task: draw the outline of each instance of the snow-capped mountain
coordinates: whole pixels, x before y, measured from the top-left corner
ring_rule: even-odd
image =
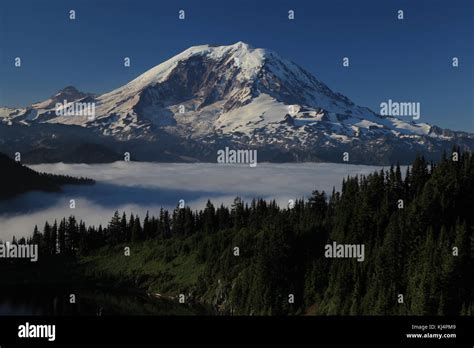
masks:
[[[199,144],[203,153],[212,154],[210,150],[228,143],[240,148],[255,147],[268,154],[268,160],[276,160],[280,155],[282,160],[340,160],[342,151],[351,151],[356,162],[403,160],[409,153],[419,152],[437,154],[455,144],[473,149],[474,134],[444,130],[432,125],[379,115],[367,108],[356,105],[348,98],[333,91],[301,67],[266,49],[255,49],[242,42],[227,46],[194,46],[149,70],[120,88],[99,96],[78,91],[73,87],[67,87],[45,101],[34,104],[24,109],[0,108],[0,117],[5,124],[54,124],[77,125],[120,141],[135,140],[156,144],[172,137],[174,141]],[[58,116],[54,106],[65,101],[72,103],[95,103],[95,119],[84,116]],[[184,153],[180,155],[198,159],[209,159],[207,155]]]
[[[20,122],[23,124],[28,124],[32,122],[52,122],[68,124],[72,123],[75,124],[82,124],[74,118],[62,118],[57,116],[56,111],[56,105],[68,101],[69,103],[74,102],[79,102],[94,101],[94,95],[90,93],[85,93],[78,91],[74,86],[68,86],[59,91],[53,96],[43,101],[35,103],[28,107],[23,109],[24,108],[9,109],[11,108],[0,107],[0,118],[3,118],[3,121],[10,124],[13,122]]]

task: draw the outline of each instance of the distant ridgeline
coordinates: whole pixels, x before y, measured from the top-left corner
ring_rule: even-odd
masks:
[[[19,194],[35,190],[54,192],[61,191],[61,185],[71,184],[69,185],[94,184],[94,180],[86,178],[77,178],[69,176],[57,175],[43,173],[39,173],[15,161],[3,153],[0,153],[0,199],[10,198]]]
[[[40,247],[39,264],[61,259],[74,261],[67,271],[78,273],[81,282],[108,284],[119,287],[140,289],[160,296],[178,298],[186,303],[198,302],[212,305],[215,309],[227,314],[286,315],[303,314],[328,315],[474,315],[472,279],[474,279],[473,246],[474,215],[471,210],[474,194],[474,156],[468,152],[443,157],[439,163],[430,165],[419,156],[403,177],[399,166],[344,180],[341,192],[333,192],[328,198],[324,192],[315,191],[307,201],[299,200],[287,208],[279,208],[274,201],[254,200],[249,204],[236,199],[231,207],[214,207],[210,201],[203,210],[194,213],[188,206],[171,212],[161,210],[158,217],[147,216],[141,221],[139,217],[116,213],[107,226],[89,226],[71,216],[58,222],[46,223],[42,232],[36,228],[32,237],[19,243],[37,243]],[[337,244],[347,246],[328,255],[327,248]],[[351,250],[349,246],[362,255],[339,255],[339,251]]]

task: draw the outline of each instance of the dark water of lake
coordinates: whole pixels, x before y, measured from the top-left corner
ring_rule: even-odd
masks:
[[[73,316],[142,315],[200,315],[207,314],[211,312],[197,306],[193,307],[177,303],[170,300],[150,297],[145,294],[140,294],[100,289],[83,289],[74,291],[63,289],[58,290],[3,288],[0,291],[0,316],[56,316],[69,315]],[[76,303],[70,303],[70,294],[76,295]]]

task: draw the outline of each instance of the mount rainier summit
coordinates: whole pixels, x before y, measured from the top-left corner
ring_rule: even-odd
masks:
[[[405,163],[413,159],[418,152],[429,158],[438,158],[443,151],[450,151],[453,145],[472,150],[474,146],[474,134],[447,130],[425,123],[416,123],[407,118],[382,116],[367,108],[357,105],[344,95],[335,92],[303,68],[269,50],[250,47],[247,43],[239,42],[228,46],[194,46],[147,71],[125,85],[102,95],[81,92],[69,85],[50,98],[23,108],[0,107],[0,151],[10,153],[22,150],[23,160],[31,163],[61,161],[66,162],[105,162],[120,159],[124,151],[131,152],[133,160],[168,161],[216,161],[216,150],[229,146],[238,149],[258,149],[260,161],[286,162],[299,161],[315,161],[342,162],[342,152],[350,152],[350,163],[380,164]],[[92,103],[95,108],[94,118],[86,116],[65,116],[57,113],[56,105],[65,101],[72,103]]]

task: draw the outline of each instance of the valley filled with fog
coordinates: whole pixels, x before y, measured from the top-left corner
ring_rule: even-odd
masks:
[[[195,163],[191,164],[136,162],[115,162],[108,164],[66,164],[62,163],[31,165],[32,169],[42,172],[92,178],[97,181],[95,185],[79,186],[66,185],[61,193],[30,192],[5,201],[0,201],[0,240],[11,240],[12,236],[20,237],[31,235],[36,224],[41,230],[46,220],[50,222],[72,215],[90,225],[107,224],[115,211],[137,214],[143,218],[148,210],[151,215],[158,215],[161,208],[173,210],[182,200],[194,210],[203,209],[208,199],[215,205],[231,205],[235,197],[239,196],[247,202],[254,198],[275,199],[280,206],[287,206],[289,199],[307,198],[314,189],[331,193],[333,188],[340,191],[342,182],[345,177],[360,174],[368,174],[381,168],[372,166],[325,163],[259,163],[254,169],[247,165],[222,165],[210,163]],[[70,208],[70,199],[75,199],[75,209]],[[406,169],[402,168],[403,174]]]

